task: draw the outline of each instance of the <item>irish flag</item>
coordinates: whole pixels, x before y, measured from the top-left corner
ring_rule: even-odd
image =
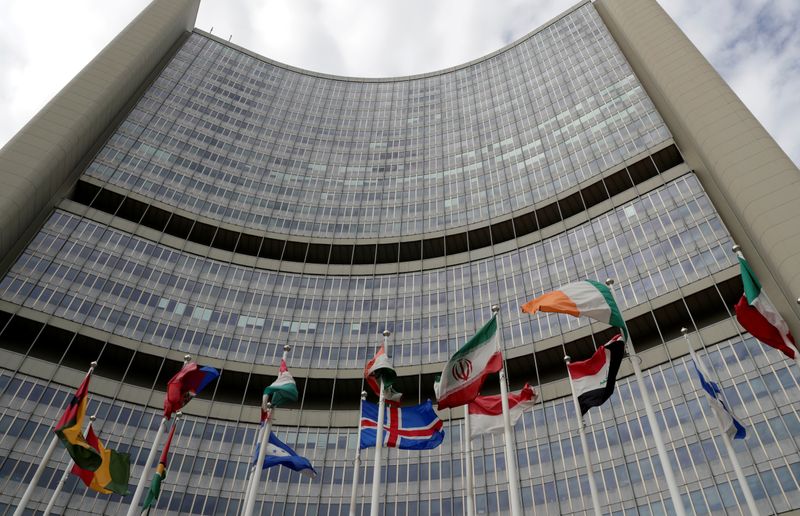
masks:
[[[738,321],[744,329],[760,341],[783,352],[788,358],[797,359],[798,355],[796,344],[786,322],[777,310],[761,286],[756,276],[743,256],[739,252],[739,260],[744,292],[740,300],[734,307]]]
[[[619,333],[607,343],[599,347],[590,359],[568,364],[568,371],[572,381],[573,390],[577,396],[582,414],[586,413],[591,407],[600,406],[613,395],[616,378],[624,353],[624,341]]]
[[[470,438],[497,431],[502,431],[504,427],[502,409],[502,401],[500,395],[476,397],[473,401],[468,404],[468,411],[471,425],[470,432]],[[508,397],[511,425],[515,425],[526,409],[534,406],[537,400],[537,393],[527,384],[518,392],[509,393]]]
[[[273,406],[277,407],[289,402],[293,402],[298,400],[299,394],[294,380],[284,360],[282,358],[278,376],[275,381],[263,390],[261,420],[264,421],[267,415],[267,402],[271,402]]]
[[[534,299],[522,305],[522,311],[533,315],[538,311],[568,314],[577,317],[588,317],[621,329],[625,332],[625,324],[620,311],[609,288],[605,285],[593,280],[586,280],[568,284]]]
[[[502,356],[497,346],[496,339],[497,325],[496,316],[493,316],[474,336],[453,355],[446,365],[441,375],[437,390],[438,404],[438,409],[451,408],[467,404],[476,398],[485,379],[490,374],[500,371],[502,367]]]

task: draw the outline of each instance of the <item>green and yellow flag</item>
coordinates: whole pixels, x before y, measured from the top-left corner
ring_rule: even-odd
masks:
[[[98,451],[102,459],[102,463],[94,472],[81,468],[76,463],[70,472],[80,477],[86,486],[95,491],[105,494],[115,493],[125,496],[128,492],[128,485],[130,473],[130,454],[119,453],[114,450],[105,448],[103,444],[94,432],[91,424],[87,432],[86,440],[88,444]]]
[[[88,386],[91,375],[87,374],[55,428],[54,431],[66,448],[76,465],[85,470],[94,471],[100,467],[102,460],[100,453],[87,442],[82,432],[84,418],[88,401]]]

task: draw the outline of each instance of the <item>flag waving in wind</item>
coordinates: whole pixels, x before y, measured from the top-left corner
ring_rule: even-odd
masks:
[[[387,407],[384,416],[383,446],[414,450],[433,449],[440,445],[444,437],[443,425],[433,409],[431,400],[415,406],[401,407],[394,404]],[[362,401],[360,449],[376,446],[378,410],[378,405],[365,400]]]
[[[292,470],[300,473],[312,479],[316,477],[317,473],[308,459],[299,455],[290,447],[278,439],[271,431],[266,449],[266,453],[263,465],[263,469],[279,465],[284,466]],[[259,455],[260,442],[256,447],[255,458]]]
[[[293,377],[289,371],[284,359],[282,358],[278,377],[273,383],[264,389],[262,401],[261,418],[262,422],[266,420],[267,414],[267,402],[271,402],[275,406],[281,406],[288,402],[293,402],[298,400],[299,394]]]
[[[88,388],[91,375],[87,374],[62,416],[56,425],[54,431],[66,448],[76,465],[85,470],[96,471],[103,461],[99,452],[87,442],[83,434],[83,422],[87,408],[88,398]]]
[[[130,474],[130,456],[126,453],[119,453],[114,450],[107,449],[99,439],[90,424],[86,437],[87,443],[98,452],[102,459],[101,465],[94,471],[83,469],[75,463],[70,472],[79,477],[88,488],[103,494],[117,493],[124,496],[128,494],[128,485]]]
[[[210,383],[219,376],[219,372],[215,369],[210,367],[200,367],[194,362],[189,362],[182,367],[180,371],[169,380],[167,388],[167,395],[164,401],[164,417],[169,420],[173,413],[181,410],[192,398],[196,396]]]
[[[715,382],[708,380],[709,375],[702,363],[700,363],[690,344],[689,349],[693,364],[696,371],[702,387],[708,396],[711,407],[715,415],[721,430],[726,433],[733,439],[744,439],[746,435],[746,430],[733,415],[721,396],[722,392],[719,386]]]
[[[499,394],[490,396],[479,396],[467,405],[470,419],[470,437],[474,438],[480,435],[504,430],[502,407],[502,400]],[[508,394],[508,402],[511,426],[513,427],[526,409],[534,406],[537,400],[537,393],[527,384],[518,392],[512,392]]]
[[[156,472],[153,477],[150,487],[145,499],[142,509],[142,514],[149,514],[150,510],[156,503],[160,494],[161,485],[166,476],[167,459],[168,459],[170,445],[174,434],[176,425],[173,423],[166,443],[162,452]]]
[[[583,361],[568,363],[568,371],[572,381],[572,385],[579,402],[581,414],[585,414],[591,407],[600,406],[611,397],[614,391],[616,378],[624,353],[624,343],[622,336],[618,334],[607,343],[599,347],[591,358]]]
[[[394,402],[399,402],[402,397],[402,393],[395,391],[392,386],[397,376],[389,358],[385,352],[383,344],[374,357],[366,363],[364,373],[364,377],[371,389],[376,395],[380,396],[380,380],[383,380],[384,390],[384,397],[388,400]]]

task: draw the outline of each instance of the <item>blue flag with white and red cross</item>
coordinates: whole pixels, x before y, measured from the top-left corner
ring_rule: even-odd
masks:
[[[403,407],[393,404],[387,404],[384,413],[384,423],[383,446],[404,449],[419,450],[432,449],[437,447],[442,443],[444,436],[443,424],[433,409],[431,400],[415,406]],[[376,440],[378,409],[377,404],[362,400],[360,447],[362,449],[376,446]]]

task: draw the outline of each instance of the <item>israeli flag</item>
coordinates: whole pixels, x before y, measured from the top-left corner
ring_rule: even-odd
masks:
[[[271,431],[267,445],[266,453],[263,465],[264,469],[279,465],[284,466],[292,470],[300,473],[310,478],[316,478],[317,474],[315,470],[308,459],[299,455],[287,445],[278,439]],[[260,446],[260,442],[256,447],[255,453],[253,463],[258,456]]]
[[[730,410],[720,396],[722,392],[720,388],[715,382],[707,380],[701,369],[703,365],[698,365],[697,358],[692,352],[694,365],[702,386],[709,398],[711,407],[714,412],[721,430],[728,434],[733,439],[744,439],[746,435],[746,430],[735,418]]]

